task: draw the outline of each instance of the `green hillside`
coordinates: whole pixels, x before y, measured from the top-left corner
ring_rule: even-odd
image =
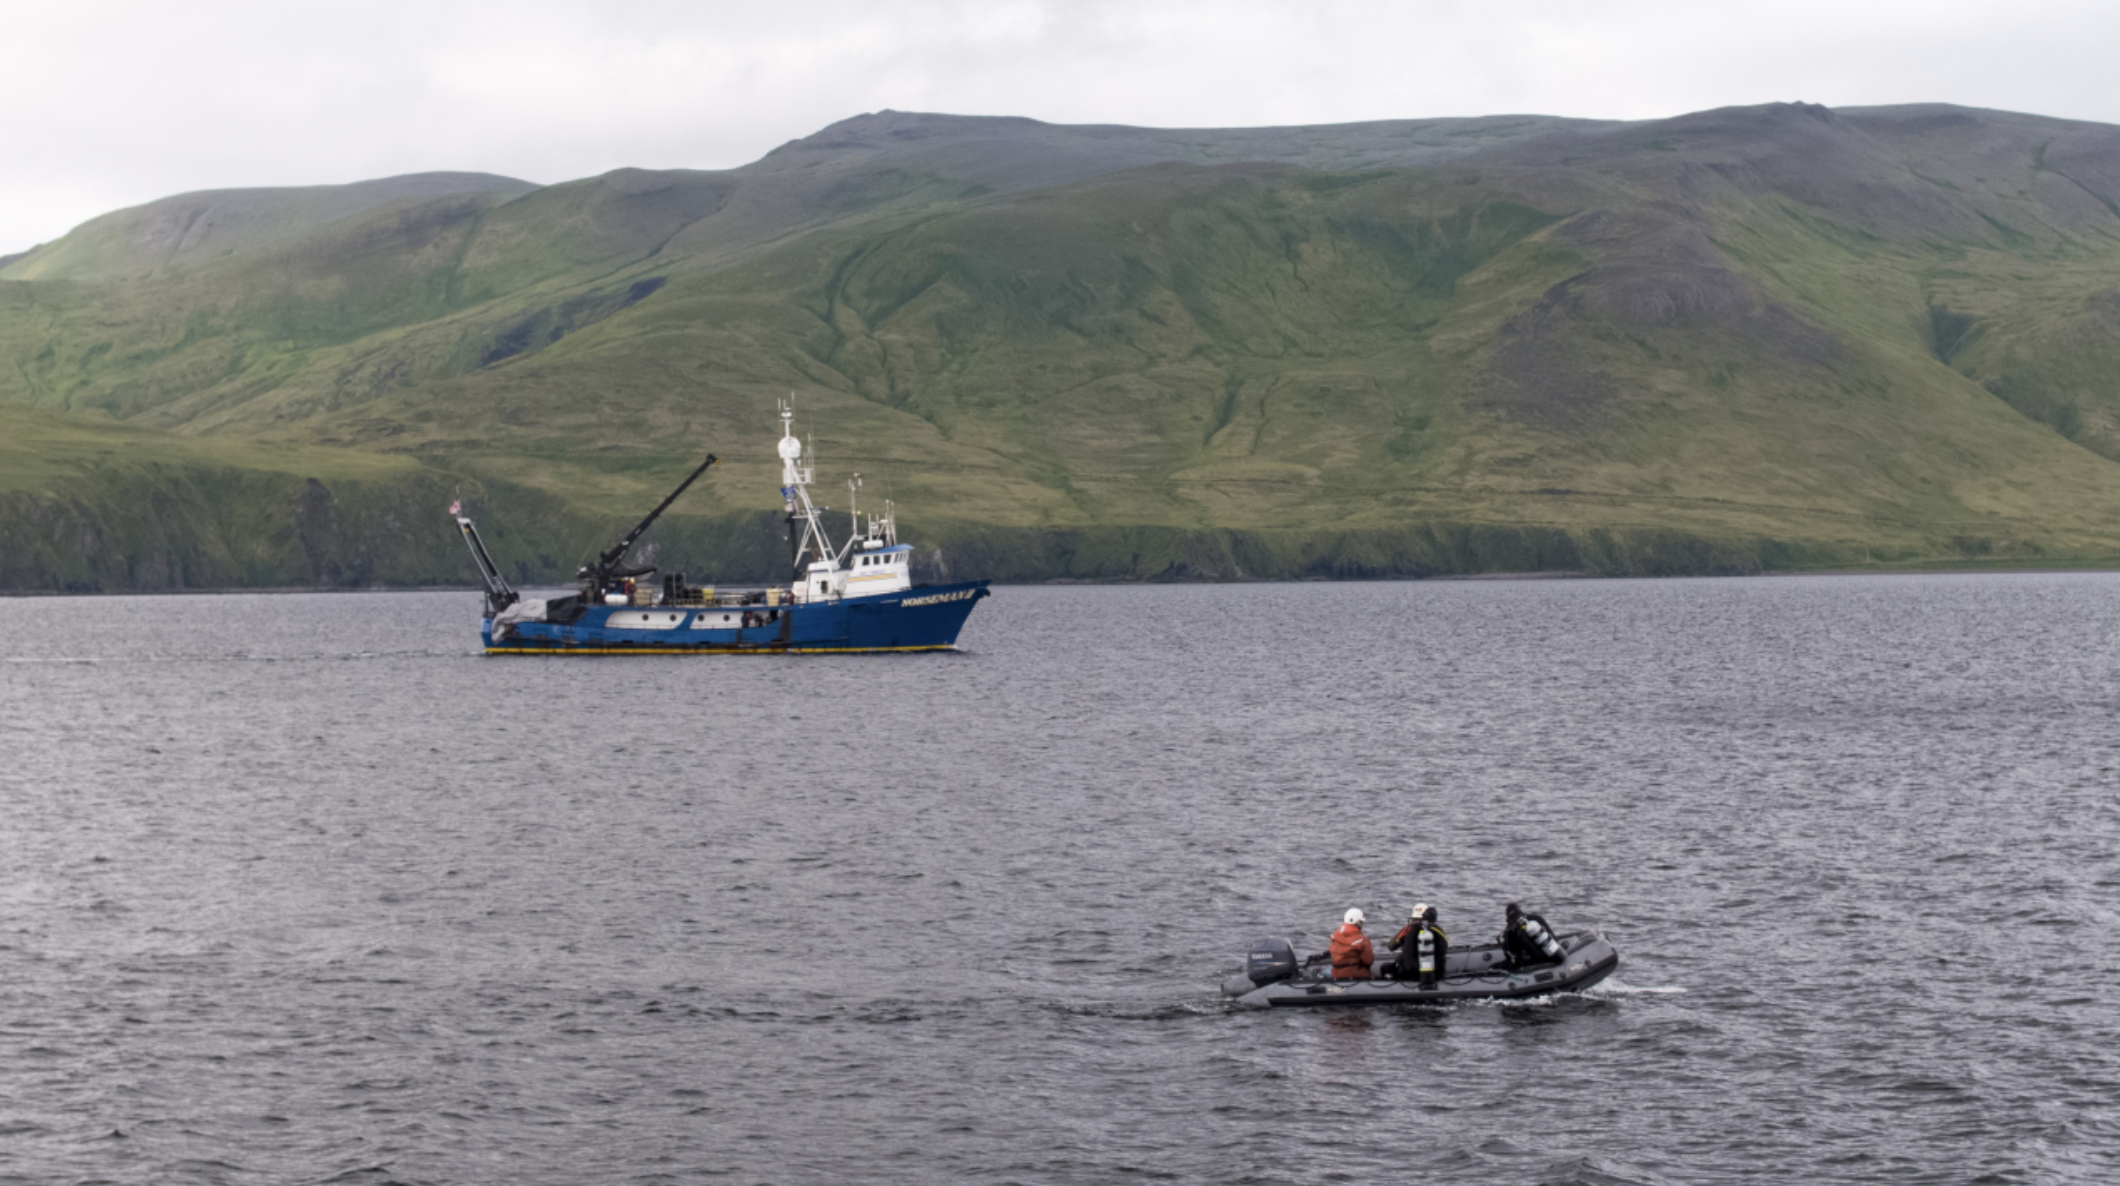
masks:
[[[75,588],[462,582],[471,576],[439,508],[466,496],[523,580],[558,580],[712,449],[726,460],[650,537],[664,563],[727,581],[774,575],[777,401],[792,393],[825,475],[862,472],[865,497],[893,497],[929,571],[1010,579],[1363,576],[1493,571],[1723,572],[1832,566],[2115,563],[2120,537],[2120,128],[1940,106],[1839,110],[1779,104],[1632,124],[1517,117],[1255,130],[1156,130],[885,113],[848,120],[736,171],[618,173],[543,189],[484,175],[433,175],[329,189],[191,194],[103,217],[0,268],[0,587]]]

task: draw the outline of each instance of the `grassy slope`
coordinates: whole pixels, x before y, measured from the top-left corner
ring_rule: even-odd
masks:
[[[437,497],[440,476],[407,459],[296,445],[263,452],[250,441],[180,437],[99,417],[0,407],[0,587],[78,589],[215,587],[355,582],[382,572],[417,572],[426,556],[429,580],[453,578],[453,563],[442,569],[431,562],[448,555],[397,529],[408,490]]]
[[[366,213],[442,199],[487,195],[506,200],[537,188],[529,183],[487,174],[428,173],[335,186],[213,191],[182,194],[94,218],[59,240],[6,260],[7,276],[20,280],[51,279],[124,280],[208,266],[298,239],[322,227]]]
[[[549,577],[647,504],[706,446],[730,460],[708,497],[658,530],[673,553],[732,548],[755,568],[770,554],[772,401],[792,389],[824,452],[823,471],[863,470],[868,498],[889,491],[945,563],[1013,576],[1422,571],[1530,567],[1657,571],[1997,557],[2075,562],[2120,556],[2120,371],[2120,149],[2106,127],[1940,108],[1834,112],[1777,106],[1637,125],[1478,121],[1276,133],[1158,133],[890,115],[853,120],[730,174],[624,172],[518,196],[492,189],[390,200],[141,279],[65,278],[67,258],[122,272],[110,252],[36,255],[8,267],[0,297],[0,398],[59,412],[103,412],[169,436],[127,438],[126,450],[222,449],[195,461],[399,492],[492,487],[540,508],[497,547]],[[90,474],[46,419],[0,481],[64,501]],[[361,570],[396,579],[438,579],[437,557]],[[271,513],[299,520],[300,495]]]

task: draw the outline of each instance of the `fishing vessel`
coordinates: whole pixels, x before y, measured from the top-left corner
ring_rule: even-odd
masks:
[[[460,502],[450,508],[486,588],[480,634],[487,655],[762,654],[951,650],[976,601],[989,595],[987,580],[916,586],[911,579],[912,548],[898,541],[894,506],[886,500],[883,513],[863,519],[850,500],[847,537],[836,545],[809,493],[815,474],[792,427],[793,411],[781,404],[782,496],[792,554],[787,583],[755,588],[724,589],[691,585],[681,571],[661,575],[653,565],[626,565],[626,557],[645,531],[719,458],[712,454],[639,524],[577,573],[578,589],[556,598],[525,597],[508,584]],[[849,482],[850,496],[859,494],[859,475]]]

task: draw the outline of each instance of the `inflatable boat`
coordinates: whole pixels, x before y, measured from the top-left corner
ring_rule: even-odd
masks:
[[[1247,951],[1244,970],[1225,981],[1221,990],[1242,1004],[1275,1007],[1405,1004],[1444,1004],[1462,1001],[1527,998],[1583,990],[1609,977],[1619,966],[1619,955],[1600,931],[1586,931],[1560,937],[1561,957],[1551,962],[1510,967],[1499,944],[1449,948],[1444,973],[1433,988],[1422,988],[1418,981],[1389,979],[1396,953],[1384,953],[1374,964],[1372,980],[1335,980],[1320,956],[1299,963],[1292,946],[1282,938],[1257,940]]]

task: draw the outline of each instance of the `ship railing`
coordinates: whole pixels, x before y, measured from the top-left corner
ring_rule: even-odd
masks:
[[[789,593],[780,589],[719,590],[707,588],[689,590],[674,599],[657,596],[653,604],[675,608],[699,609],[720,608],[775,608],[790,604]],[[762,591],[766,595],[762,600],[756,600]]]

